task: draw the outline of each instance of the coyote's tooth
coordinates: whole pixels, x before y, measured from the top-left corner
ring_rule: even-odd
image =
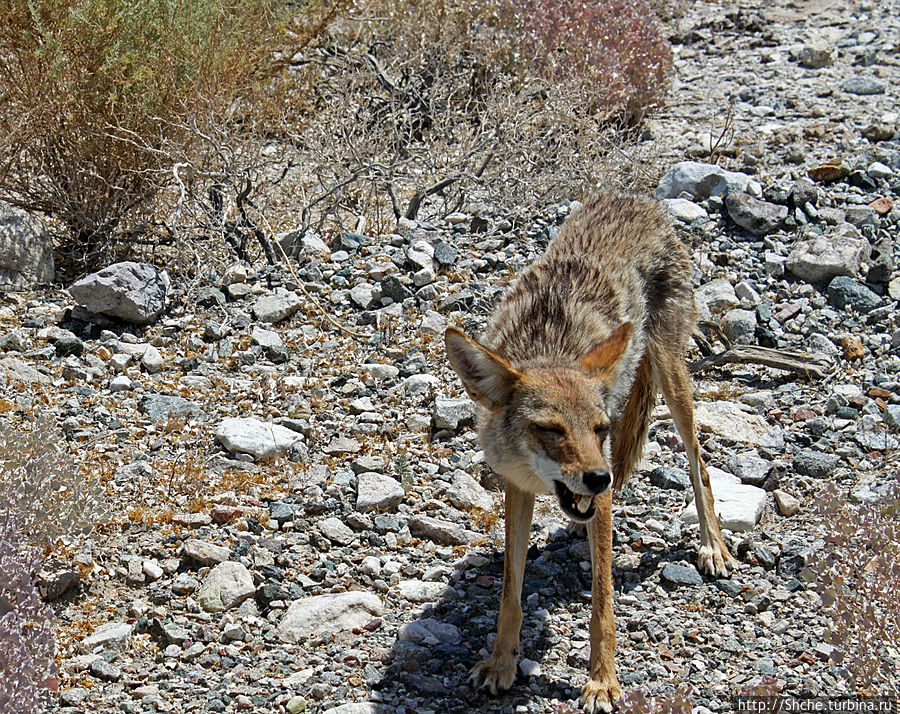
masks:
[[[578,509],[582,513],[586,513],[590,508],[593,499],[589,496],[576,496],[577,500],[576,504]]]

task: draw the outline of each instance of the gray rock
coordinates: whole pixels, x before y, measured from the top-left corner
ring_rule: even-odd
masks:
[[[139,408],[151,421],[156,422],[167,419],[171,416],[198,417],[206,416],[204,412],[199,405],[182,397],[168,395],[152,394],[142,398],[138,404]]]
[[[727,312],[723,318],[723,331],[728,339],[737,344],[751,344],[755,343],[755,332],[757,324],[757,319],[756,312],[751,310],[734,309]]]
[[[690,194],[696,199],[705,199],[713,195],[723,194],[730,186],[742,191],[747,189],[748,185],[752,179],[747,174],[727,171],[716,165],[690,161],[686,161],[677,164],[668,171],[661,179],[654,193],[656,199],[679,198],[682,193],[686,192]]]
[[[20,209],[0,202],[0,287],[24,288],[36,283],[49,283],[54,279],[53,240],[46,227],[39,219]]]
[[[855,76],[842,81],[841,88],[844,92],[859,95],[870,95],[881,94],[886,91],[886,83],[873,77]]]
[[[255,592],[255,587],[252,574],[243,564],[233,561],[226,561],[220,563],[211,569],[204,579],[197,595],[197,601],[201,608],[208,612],[222,612],[238,606],[247,599],[253,596]]]
[[[454,507],[464,510],[478,509],[488,511],[493,508],[493,500],[490,494],[471,476],[463,470],[457,469],[453,474],[450,488],[446,492],[447,498]]]
[[[90,653],[100,649],[108,649],[118,651],[127,650],[130,644],[132,632],[132,625],[125,623],[112,623],[102,624],[90,635],[82,640],[77,647],[81,653]]]
[[[458,644],[462,638],[459,628],[449,623],[441,622],[433,618],[424,618],[401,626],[398,630],[398,640],[430,647],[440,643]]]
[[[695,290],[695,300],[698,306],[705,306],[708,311],[713,314],[725,311],[737,306],[739,301],[732,286],[728,280],[723,278],[717,278],[702,285]]]
[[[69,287],[69,292],[78,305],[89,313],[117,318],[126,321],[141,324],[151,323],[163,312],[170,283],[170,278],[165,270],[160,271],[150,264],[127,261],[114,264],[81,279]]]
[[[324,452],[333,456],[356,453],[360,451],[361,445],[356,439],[345,437],[335,437],[323,449]]]
[[[319,529],[324,536],[333,542],[342,545],[347,545],[353,542],[356,538],[354,531],[336,517],[330,517],[323,520],[319,523]]]
[[[257,459],[271,458],[288,450],[296,442],[302,438],[297,432],[282,426],[265,422],[252,418],[226,418],[218,426],[216,430],[216,439],[231,453],[249,453]]]
[[[80,581],[80,575],[77,569],[62,561],[49,559],[41,563],[40,569],[37,574],[35,581],[42,598],[49,602],[57,599]]]
[[[296,644],[306,637],[327,633],[331,634],[360,628],[375,617],[381,616],[383,610],[380,598],[376,594],[360,591],[320,595],[296,600],[291,604],[278,626],[276,632],[281,641],[290,644]]]
[[[424,334],[442,338],[447,326],[447,321],[445,317],[436,311],[428,310],[422,318],[420,323],[419,330]]]
[[[796,276],[808,282],[825,282],[839,275],[853,276],[858,274],[861,266],[871,255],[871,246],[855,227],[847,223],[842,223],[826,235],[812,235],[797,242],[787,258],[786,267]]]
[[[795,471],[800,474],[816,478],[824,478],[829,476],[840,463],[841,457],[836,454],[829,454],[810,449],[800,451],[795,455],[792,464]]]
[[[798,55],[799,64],[803,67],[811,69],[816,69],[832,65],[833,63],[833,51],[829,42],[825,39],[821,37],[816,37],[804,44]]]
[[[264,295],[257,298],[251,308],[258,321],[269,323],[275,323],[283,320],[291,316],[302,306],[303,302],[301,297],[283,288],[277,288],[272,295]]]
[[[832,359],[838,357],[841,353],[840,349],[826,336],[817,332],[809,336],[808,345],[811,351],[825,356]]]
[[[358,475],[357,500],[356,505],[357,511],[364,512],[375,510],[386,510],[394,508],[402,502],[405,496],[405,492],[401,484],[393,478],[385,474],[373,472],[363,472]]]
[[[455,247],[444,241],[439,241],[434,247],[434,258],[441,266],[452,266],[456,261],[458,252]]]
[[[792,187],[790,197],[792,202],[795,206],[802,207],[808,204],[814,206],[818,205],[820,194],[818,186],[810,179],[804,177],[797,180]]]
[[[725,198],[725,205],[729,215],[736,224],[754,235],[761,236],[775,231],[782,225],[788,214],[788,207],[759,200],[744,192],[732,192]]]
[[[694,566],[688,566],[672,563],[667,563],[662,569],[660,573],[661,579],[672,585],[699,585],[703,582],[700,575]]]
[[[791,540],[783,546],[777,567],[777,571],[780,576],[786,579],[797,577],[802,569],[807,565],[814,554],[813,548],[798,540]]]
[[[94,677],[106,681],[115,682],[122,678],[122,670],[118,667],[108,662],[100,657],[91,662],[88,672]]]
[[[742,483],[761,487],[772,467],[772,462],[761,457],[756,450],[740,452],[728,458],[726,464],[731,473],[738,477]]]
[[[867,313],[878,307],[881,303],[881,297],[853,278],[846,276],[835,276],[828,285],[828,302],[839,310],[849,305],[858,312]]]
[[[660,488],[674,490],[684,490],[690,488],[691,484],[689,475],[682,469],[664,466],[660,466],[652,470],[648,478],[652,485]]]
[[[469,422],[475,417],[475,404],[469,399],[458,399],[436,398],[434,408],[433,416],[434,424],[437,429],[445,429],[456,430],[461,423]]]
[[[410,518],[408,525],[411,533],[418,537],[427,538],[441,545],[466,545],[481,539],[481,535],[475,532],[467,530],[460,524],[428,516],[417,515]]]
[[[885,410],[885,421],[891,428],[900,429],[900,405],[888,405]]]
[[[753,486],[742,484],[737,477],[714,467],[708,467],[715,504],[715,512],[721,527],[737,532],[749,531],[758,523],[766,504],[766,491]],[[699,521],[695,503],[691,502],[682,514],[682,520],[686,523],[695,523]],[[693,495],[690,491],[689,498]]]

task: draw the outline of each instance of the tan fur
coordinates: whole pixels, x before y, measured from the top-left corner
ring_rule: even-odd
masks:
[[[708,474],[702,462],[693,424],[691,385],[683,354],[697,316],[690,282],[691,258],[656,202],[634,197],[597,195],[566,221],[542,258],[523,272],[496,310],[480,343],[451,327],[446,334],[448,357],[470,396],[479,403],[479,433],[488,463],[506,479],[506,556],[497,638],[490,658],[474,667],[470,679],[494,692],[510,687],[515,679],[522,614],[520,596],[535,493],[554,491],[564,511],[577,520],[589,520],[593,580],[592,595],[590,678],[582,691],[582,704],[587,712],[609,711],[621,693],[614,667],[615,639],[611,567],[612,559],[611,486],[621,488],[640,459],[658,385],[685,444],[700,520],[699,570],[719,577],[727,575],[733,563],[716,521]]]

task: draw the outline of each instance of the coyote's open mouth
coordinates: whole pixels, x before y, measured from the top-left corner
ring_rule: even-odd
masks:
[[[564,484],[557,479],[554,483],[556,495],[563,512],[573,520],[579,522],[589,522],[595,515],[594,497],[590,495],[575,494]]]

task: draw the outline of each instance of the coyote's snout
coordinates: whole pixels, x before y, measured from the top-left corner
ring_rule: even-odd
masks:
[[[543,258],[523,273],[499,305],[481,342],[452,327],[445,332],[448,357],[469,395],[479,404],[479,435],[489,465],[506,479],[504,584],[493,655],[472,670],[472,681],[495,692],[510,687],[515,679],[522,614],[520,596],[535,493],[554,493],[563,512],[573,520],[589,523],[593,575],[592,596],[590,678],[582,691],[582,704],[588,712],[609,711],[621,693],[614,667],[615,632],[612,605],[612,489],[621,487],[639,461],[658,388],[662,392],[685,445],[700,521],[699,570],[717,576],[727,576],[733,561],[723,541],[713,509],[713,499],[694,430],[690,381],[683,355],[696,318],[691,287],[689,254],[654,201],[622,196],[595,196],[569,218]]]

